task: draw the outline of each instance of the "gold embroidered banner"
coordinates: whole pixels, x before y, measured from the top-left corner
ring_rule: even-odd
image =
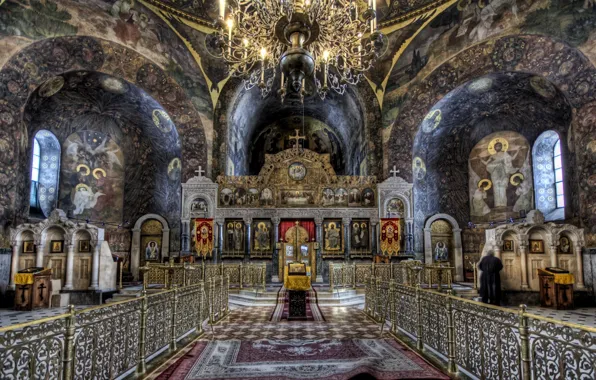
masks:
[[[381,219],[381,250],[384,255],[390,255],[388,256],[398,255],[400,248],[400,218],[387,218],[385,219]]]
[[[195,231],[195,249],[198,255],[200,255],[204,257],[211,256],[213,248],[213,219],[198,219],[194,219]]]

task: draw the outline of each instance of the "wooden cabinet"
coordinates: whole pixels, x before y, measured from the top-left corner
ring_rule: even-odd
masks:
[[[52,288],[51,279],[51,268],[46,269],[34,267],[23,270],[18,272],[15,277],[15,309],[27,311],[40,308],[49,308],[50,304]]]
[[[560,310],[573,309],[574,307],[574,295],[573,284],[574,280],[573,275],[564,269],[556,268],[548,268],[544,269],[538,269],[539,282],[540,286],[540,301],[542,307],[552,307]]]

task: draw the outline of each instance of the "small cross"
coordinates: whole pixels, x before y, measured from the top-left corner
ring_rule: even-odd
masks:
[[[300,140],[304,140],[307,138],[304,136],[300,136],[299,134],[299,130],[297,129],[295,129],[296,135],[294,136],[290,136],[289,139],[292,140],[296,140],[294,148],[297,150],[298,148],[299,150],[299,142]]]
[[[392,177],[397,177],[397,174],[399,174],[400,170],[396,168],[396,165],[394,165],[392,170],[389,172],[394,176]]]
[[[196,172],[198,177],[203,177],[203,175],[205,172],[206,171],[202,169],[202,166],[200,166],[199,165],[198,170],[195,170],[195,174]]]
[[[44,283],[41,283],[38,287],[40,300],[44,301],[44,290],[46,287]]]

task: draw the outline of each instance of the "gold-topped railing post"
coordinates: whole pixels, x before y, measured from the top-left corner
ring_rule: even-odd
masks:
[[[455,349],[456,351],[455,338],[455,327],[453,311],[452,299],[449,295],[446,300],[447,326],[447,332],[448,354],[448,372],[451,374],[455,374],[457,371],[456,356]]]
[[[142,289],[144,291],[148,290],[147,289],[148,281],[148,276],[147,274],[150,269],[149,267],[145,266],[141,267],[140,266],[139,270],[143,276]]]
[[[205,303],[205,295],[204,280],[199,283],[200,292],[199,290],[200,295],[199,308],[200,306],[199,314],[197,330],[196,330],[199,335],[203,333],[203,319]]]
[[[74,378],[74,356],[75,352],[74,343],[76,323],[76,319],[74,305],[70,304],[68,311],[68,316],[66,319],[66,327],[63,357],[63,380],[70,380]]]
[[[240,283],[239,288],[242,289],[243,289],[243,265],[241,262],[239,265],[239,279]]]
[[[519,306],[519,328],[521,348],[522,374],[522,379],[527,380],[531,380],[531,362],[530,353],[529,334],[528,317],[526,316],[526,312],[527,306],[523,304]]]
[[[174,285],[172,305],[171,331],[170,351],[175,351],[177,348],[176,330],[177,324],[177,319],[178,297],[178,288]]]
[[[119,270],[120,268],[119,275],[119,290],[122,290],[123,288],[123,261],[120,261],[119,264]]]
[[[215,284],[215,280],[213,277],[208,280],[209,282],[209,323],[212,324],[215,322],[214,309],[215,294],[214,291]]]
[[[147,318],[148,306],[147,293],[144,288],[141,293],[141,299],[140,318],[139,341],[138,339],[139,348],[136,372],[138,376],[145,374],[146,370],[146,336]]]
[[[417,319],[417,335],[416,346],[418,350],[423,350],[424,346],[422,334],[423,334],[422,311],[421,292],[421,288],[417,285],[416,289]]]
[[[396,299],[395,295],[396,291],[396,284],[394,279],[391,279],[389,283],[389,305],[390,311],[389,313],[391,326],[390,328],[392,333],[396,333],[397,329],[396,317],[395,308],[395,303]]]
[[[330,292],[333,293],[334,289],[334,284],[333,267],[333,263],[329,263],[329,278],[330,288]]]

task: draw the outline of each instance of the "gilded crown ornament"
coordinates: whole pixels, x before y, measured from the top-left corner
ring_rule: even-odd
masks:
[[[226,0],[219,0],[220,13],[217,22],[217,35],[222,55],[232,75],[243,79],[245,88],[249,90],[256,86],[260,87],[263,97],[269,96],[277,80],[282,103],[289,93],[296,95],[303,101],[307,88],[314,88],[320,97],[324,100],[330,89],[343,96],[348,85],[356,85],[371,67],[383,45],[383,36],[377,29],[376,6],[375,0],[369,0],[368,7],[361,13],[357,0],[238,0],[226,5]]]

